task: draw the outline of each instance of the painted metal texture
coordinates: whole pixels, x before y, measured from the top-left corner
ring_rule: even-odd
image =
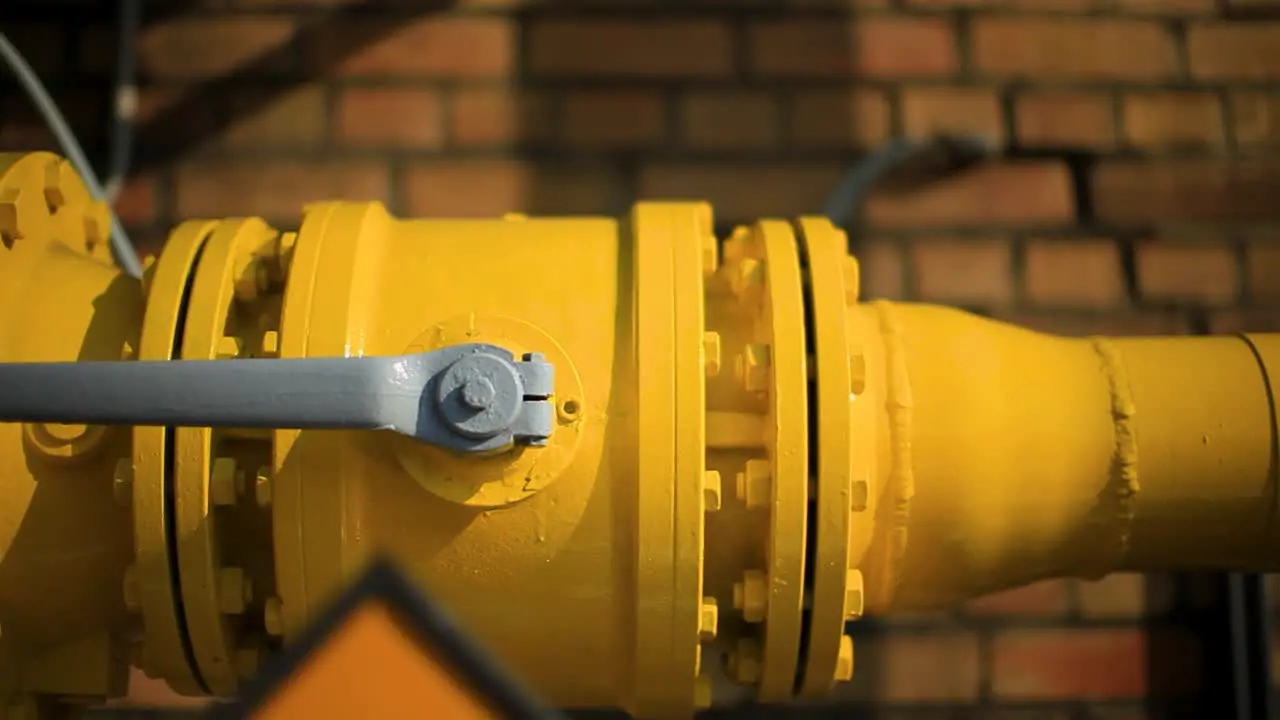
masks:
[[[307,206],[296,229],[274,229],[258,218],[194,220],[179,225],[140,286],[109,264],[102,215],[59,157],[38,153],[0,159],[0,362],[36,362],[391,358],[478,343],[521,357],[538,352],[552,368],[553,428],[543,444],[464,454],[391,432],[358,428],[107,426],[77,424],[73,406],[49,423],[0,423],[0,694],[26,710],[45,700],[119,695],[128,659],[185,694],[233,694],[377,556],[390,556],[546,702],[563,707],[621,707],[640,717],[683,717],[713,703],[818,698],[857,671],[846,625],[870,614],[940,608],[992,591],[1057,576],[1095,577],[1117,570],[1225,569],[1267,571],[1279,568],[1274,372],[1280,372],[1280,336],[1063,339],[935,306],[859,301],[859,271],[843,233],[822,218],[764,219],[717,239],[708,204],[642,202],[625,218],[398,219],[376,203],[325,202]]]

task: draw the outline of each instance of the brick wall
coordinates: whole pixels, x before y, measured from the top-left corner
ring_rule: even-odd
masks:
[[[1280,294],[1280,157],[1280,22],[1267,21],[1268,0],[543,0],[385,1],[171,0],[151,5],[138,47],[143,77],[136,170],[117,208],[140,241],[155,247],[174,220],[193,215],[260,214],[289,225],[303,202],[331,196],[378,199],[405,214],[620,213],[637,197],[698,197],[713,200],[724,225],[758,216],[814,213],[858,153],[894,135],[979,133],[1000,145],[999,159],[925,185],[877,193],[855,231],[870,294],[942,302],[1062,333],[1164,333],[1280,329],[1272,301]],[[1198,676],[1177,624],[1161,620],[1187,601],[1164,593],[1165,579],[1117,576],[1096,583],[1050,582],[985,599],[946,616],[864,624],[852,697],[881,703],[880,716],[915,707],[910,716],[1026,718],[1143,717],[1143,700],[1168,687],[1195,688]],[[91,149],[101,157],[115,41],[107,2],[47,0],[14,11],[4,26],[51,85]],[[22,97],[8,88],[0,97],[0,147],[29,149],[51,145]]]

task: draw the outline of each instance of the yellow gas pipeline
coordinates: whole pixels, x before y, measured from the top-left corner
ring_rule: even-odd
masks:
[[[0,424],[0,692],[18,702],[120,696],[128,659],[185,694],[231,694],[375,554],[390,553],[546,700],[560,706],[620,706],[640,716],[683,716],[743,689],[761,702],[820,697],[854,672],[855,649],[844,629],[864,614],[944,607],[981,593],[1057,576],[1095,577],[1111,571],[1216,568],[1270,570],[1280,566],[1276,516],[1276,426],[1271,374],[1280,361],[1278,336],[1135,339],[1062,339],[934,306],[859,302],[858,269],[842,233],[823,219],[761,220],[717,242],[707,204],[642,202],[627,218],[396,219],[377,203],[322,202],[306,207],[297,230],[278,230],[257,219],[191,220],[178,226],[139,288],[108,262],[105,217],[64,160],[39,152],[0,161],[0,359],[6,363],[398,357],[476,343],[542,356],[555,369],[550,431],[542,442],[464,454],[386,431],[327,429],[85,425],[33,422]]]

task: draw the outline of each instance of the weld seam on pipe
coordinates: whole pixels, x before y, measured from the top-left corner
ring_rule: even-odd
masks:
[[[1110,408],[1114,429],[1115,443],[1108,482],[1103,491],[1103,500],[1114,504],[1114,550],[1108,566],[1095,568],[1095,574],[1100,576],[1126,565],[1130,554],[1132,529],[1135,518],[1135,499],[1140,489],[1135,415],[1136,411],[1126,366],[1122,354],[1112,342],[1102,338],[1092,338],[1092,345],[1101,361],[1108,385],[1111,400]]]
[[[912,418],[913,400],[904,351],[901,326],[891,304],[884,301],[872,303],[878,317],[885,349],[886,377],[885,407],[888,417],[891,464],[888,479],[892,509],[891,550],[890,572],[894,578],[893,594],[902,579],[900,568],[906,553],[912,500],[915,494],[915,482],[912,464]]]

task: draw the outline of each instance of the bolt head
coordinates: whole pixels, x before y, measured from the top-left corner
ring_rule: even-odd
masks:
[[[736,477],[736,484],[737,496],[749,508],[765,507],[770,503],[772,486],[771,467],[769,460],[753,459],[746,462],[743,471],[738,473]]]
[[[475,410],[483,410],[488,408],[494,401],[496,397],[496,391],[491,381],[484,377],[479,377],[468,380],[462,387],[461,394],[464,404]]]
[[[243,482],[243,474],[233,458],[216,458],[211,469],[209,489],[210,499],[216,506],[230,506],[236,503]]]
[[[856,569],[847,570],[844,608],[847,621],[861,618],[864,612],[865,598],[863,573]]]
[[[464,356],[456,361],[441,375],[437,388],[436,406],[443,422],[460,435],[473,439],[490,438],[510,428],[518,416],[523,406],[524,386],[515,364],[497,355],[480,352]],[[481,407],[473,406],[471,400],[480,401],[489,392],[483,387],[486,382],[492,391],[492,397]]]
[[[700,640],[703,642],[711,642],[716,638],[718,629],[718,605],[715,597],[704,597],[702,601],[699,622],[699,628]]]
[[[281,637],[284,633],[283,603],[278,597],[268,597],[264,603],[263,614],[264,612],[264,627],[268,634],[275,637]]]
[[[835,671],[835,680],[842,682],[851,680],[853,676],[854,666],[854,648],[852,638],[845,634],[841,639],[837,659]]]
[[[225,567],[220,570],[218,584],[219,609],[222,613],[230,615],[238,615],[243,613],[252,596],[251,580],[241,568],[235,567]]]
[[[709,512],[719,511],[721,507],[722,487],[721,477],[719,472],[714,470],[709,470],[704,473],[703,485],[705,510]]]
[[[734,585],[734,607],[742,612],[744,620],[751,623],[764,622],[766,615],[768,588],[768,582],[766,574],[762,571],[756,570],[749,570],[744,573],[743,579]]]

